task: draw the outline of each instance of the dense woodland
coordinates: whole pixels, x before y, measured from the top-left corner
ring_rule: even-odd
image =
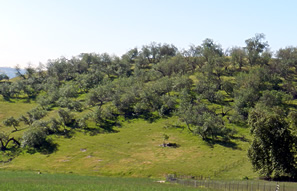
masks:
[[[223,141],[228,142],[237,134],[237,130],[228,128],[228,124],[234,124],[248,128],[253,136],[248,155],[255,170],[266,176],[297,178],[297,160],[296,156],[297,132],[297,104],[295,100],[297,96],[296,82],[297,72],[297,47],[289,47],[281,49],[275,52],[271,52],[263,34],[258,34],[245,41],[245,47],[233,47],[227,50],[223,50],[220,45],[209,39],[205,39],[201,45],[191,45],[187,50],[178,50],[174,45],[153,43],[129,51],[120,57],[108,54],[84,53],[70,59],[62,58],[51,60],[36,68],[28,66],[24,75],[20,68],[16,66],[17,79],[9,80],[6,75],[0,75],[0,93],[5,101],[25,100],[29,102],[36,102],[40,105],[22,116],[6,118],[3,122],[4,126],[13,127],[16,132],[21,125],[28,127],[22,138],[15,138],[6,133],[0,133],[0,145],[2,152],[14,149],[25,149],[33,151],[42,152],[53,147],[54,143],[49,136],[53,134],[68,136],[72,131],[97,129],[101,133],[113,132],[115,126],[120,126],[122,120],[141,118],[151,121],[161,118],[177,116],[181,122],[179,128],[185,128],[195,136],[209,142]],[[47,120],[43,119],[49,111],[57,110],[58,116]]]

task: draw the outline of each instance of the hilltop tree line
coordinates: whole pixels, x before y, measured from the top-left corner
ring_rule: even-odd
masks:
[[[13,127],[16,132],[21,122],[29,127],[20,141],[2,133],[0,137],[1,149],[6,151],[8,142],[14,142],[16,146],[28,148],[42,149],[52,143],[48,135],[55,134],[65,135],[69,129],[81,129],[88,130],[92,122],[100,132],[109,132],[114,130],[114,126],[120,125],[120,119],[142,118],[151,121],[172,116],[177,116],[184,126],[190,132],[206,141],[230,141],[236,134],[236,129],[227,128],[226,124],[231,123],[241,126],[249,125],[253,138],[248,155],[255,169],[265,176],[288,176],[296,179],[296,147],[297,139],[296,135],[297,115],[295,98],[297,98],[296,82],[297,70],[297,47],[288,47],[280,49],[274,53],[270,51],[268,43],[265,39],[264,34],[258,34],[245,41],[245,47],[235,47],[225,50],[211,39],[205,39],[201,45],[191,45],[187,50],[178,50],[174,45],[153,43],[137,48],[132,49],[120,57],[108,54],[84,53],[70,59],[60,58],[48,61],[46,65],[41,65],[36,68],[28,66],[25,74],[20,73],[20,68],[16,67],[19,80],[11,82],[4,76],[0,78],[0,93],[7,102],[16,99],[35,100],[40,106],[17,118],[11,117],[3,121],[4,125]],[[57,110],[58,117],[47,120],[42,119],[52,110]],[[84,111],[89,111],[79,117],[73,115]]]

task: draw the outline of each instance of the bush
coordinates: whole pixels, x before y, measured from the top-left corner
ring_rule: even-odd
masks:
[[[24,134],[22,138],[23,139],[22,143],[22,147],[25,147],[39,149],[48,144],[50,141],[47,137],[45,130],[41,128],[37,127],[32,127],[34,128],[31,128],[27,131]]]

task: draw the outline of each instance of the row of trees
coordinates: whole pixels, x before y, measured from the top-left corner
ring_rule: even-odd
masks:
[[[295,121],[295,108],[289,103],[297,97],[296,85],[297,63],[297,48],[289,47],[279,50],[274,54],[269,50],[269,46],[263,34],[258,34],[245,41],[246,47],[234,47],[226,51],[211,39],[205,39],[202,44],[197,46],[193,45],[186,50],[179,50],[173,45],[152,43],[139,49],[135,48],[120,57],[107,54],[82,54],[71,59],[61,58],[54,60],[49,60],[46,66],[41,65],[36,68],[28,66],[25,75],[21,73],[19,68],[15,68],[20,79],[13,82],[2,80],[0,84],[0,93],[5,100],[18,99],[36,100],[41,106],[35,111],[30,111],[19,119],[9,118],[3,123],[7,126],[13,126],[16,131],[19,124],[23,123],[29,126],[28,133],[24,134],[23,140],[27,140],[30,134],[36,133],[44,136],[43,141],[34,146],[23,141],[23,145],[38,147],[49,140],[47,135],[55,133],[59,134],[69,128],[80,128],[87,129],[95,123],[96,128],[111,131],[113,126],[119,124],[119,118],[141,118],[152,120],[162,117],[177,116],[189,131],[207,141],[220,139],[228,142],[236,133],[236,129],[230,129],[226,127],[226,123],[247,124],[251,125],[251,132],[254,136],[253,142],[248,154],[256,170],[267,176],[276,175],[285,175],[296,177],[295,173],[296,168],[295,145],[297,143]],[[57,107],[61,108],[58,113],[59,118],[46,121],[42,121],[42,117]],[[74,116],[74,112],[91,111],[79,118]],[[286,151],[287,160],[280,159],[279,154],[285,156]],[[32,113],[44,113],[36,118],[37,114]]]

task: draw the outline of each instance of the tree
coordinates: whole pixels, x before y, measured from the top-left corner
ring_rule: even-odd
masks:
[[[9,78],[5,73],[1,73],[0,76],[0,81],[3,80],[9,80]]]
[[[202,56],[202,50],[203,50],[201,46],[199,46],[191,45],[188,50],[185,50],[181,53],[186,61],[192,72],[193,73],[197,67],[200,68],[203,66],[205,61]]]
[[[218,92],[220,88],[220,84],[216,78],[212,75],[198,75],[197,77],[198,81],[196,83],[194,91],[195,89],[195,91],[201,98],[206,99],[211,102],[213,103],[217,101],[218,96]]]
[[[180,101],[180,106],[175,114],[180,118],[181,121],[185,122],[187,127],[189,131],[196,135],[200,135],[204,141],[210,138],[213,140],[218,139],[218,135],[224,139],[228,139],[231,130],[225,127],[224,123],[221,117],[218,116],[215,112],[211,110],[205,105],[201,103],[194,102],[193,98],[188,92],[184,91],[179,95]]]
[[[19,65],[16,65],[15,68],[16,71],[16,75],[22,77],[22,79],[26,79],[26,78],[21,69]]]
[[[255,106],[256,102],[258,101],[261,96],[261,91],[267,89],[265,81],[265,76],[262,68],[252,69],[249,73],[240,73],[236,78],[236,83],[234,86],[234,107],[236,112],[247,120],[249,109]]]
[[[90,72],[85,74],[81,74],[77,75],[76,80],[77,85],[80,90],[86,93],[91,89],[98,85],[103,79],[104,78],[104,74],[101,72],[97,70],[95,71],[90,71]]]
[[[204,40],[202,44],[202,54],[206,61],[210,64],[218,57],[222,57],[224,55],[223,50],[221,47],[221,45],[217,44],[211,39],[208,38]]]
[[[246,60],[245,60],[247,55],[246,54],[245,50],[243,48],[239,47],[233,47],[230,51],[231,58],[231,62],[232,62],[234,66],[238,66],[238,67],[240,71],[245,64],[246,64]]]
[[[63,125],[65,126],[63,127],[69,126],[73,127],[76,121],[75,122],[74,116],[69,110],[59,109],[58,112],[58,114],[61,120]]]
[[[5,151],[8,150],[8,146],[10,142],[12,142],[17,146],[19,147],[20,146],[20,142],[13,137],[9,138],[11,137],[5,133],[1,132],[0,135],[0,149],[1,151]]]
[[[15,131],[18,131],[17,127],[19,126],[19,122],[20,121],[16,120],[13,116],[3,121],[3,124],[6,126],[10,126],[14,127]]]
[[[61,57],[61,58],[53,60],[49,60],[47,64],[47,71],[48,75],[55,78],[59,81],[66,80],[70,80],[74,78],[75,71],[75,67],[67,59],[63,57]]]
[[[72,98],[76,97],[78,93],[78,88],[74,85],[76,84],[69,83],[71,84],[66,84],[61,87],[60,87],[59,91],[59,95],[61,95],[61,97]]]
[[[45,129],[37,127],[31,127],[29,130],[24,133],[22,138],[22,142],[21,144],[23,148],[25,148],[42,149],[42,148],[47,146],[52,143],[51,142],[51,141],[47,136]]]
[[[98,87],[93,89],[88,93],[86,103],[91,106],[98,106],[100,107],[105,103],[112,100],[111,98],[113,97],[114,91],[113,85],[109,80],[106,84],[98,86]]]
[[[32,78],[36,72],[36,69],[31,66],[33,65],[29,64],[28,65],[25,69],[25,74],[27,77],[28,78]]]
[[[288,176],[292,178],[296,178],[296,150],[295,146],[296,138],[292,133],[290,127],[288,123],[285,119],[285,114],[280,110],[276,108],[270,109],[262,105],[258,105],[253,109],[252,109],[249,115],[248,122],[251,127],[251,133],[254,138],[252,142],[251,146],[248,151],[248,155],[255,170],[260,172],[259,173],[268,177],[273,176]]]
[[[273,65],[274,72],[278,74],[282,77],[289,81],[293,80],[294,78],[294,74],[296,74],[297,70],[297,66],[296,68],[297,62],[297,47],[287,47],[283,49],[279,49],[276,53],[276,59],[273,61],[275,61]]]
[[[250,65],[252,66],[256,64],[260,61],[259,60],[262,54],[269,46],[267,41],[263,41],[265,40],[265,35],[261,33],[262,34],[256,34],[255,37],[245,40],[246,45],[245,49],[247,52],[247,57]]]
[[[175,74],[180,74],[184,75],[187,71],[188,70],[187,65],[187,64],[184,59],[180,56],[176,56],[171,58],[165,59],[161,61],[155,65],[154,65],[153,69],[161,74],[163,77],[168,76],[170,77]]]
[[[1,83],[0,86],[0,93],[3,97],[4,99],[9,101],[13,94],[12,95],[11,88],[11,84],[9,83],[4,82],[6,83]]]
[[[36,121],[44,117],[47,113],[47,111],[39,107],[37,107],[27,112],[28,116],[27,117],[23,115],[19,118],[19,121],[23,121],[24,123],[28,125],[32,125],[34,121]]]
[[[286,107],[285,102],[291,100],[291,96],[281,91],[271,90],[272,91],[266,90],[262,92],[262,96],[260,97],[259,102],[260,103],[268,107],[272,107],[270,108],[277,106],[282,107]]]

